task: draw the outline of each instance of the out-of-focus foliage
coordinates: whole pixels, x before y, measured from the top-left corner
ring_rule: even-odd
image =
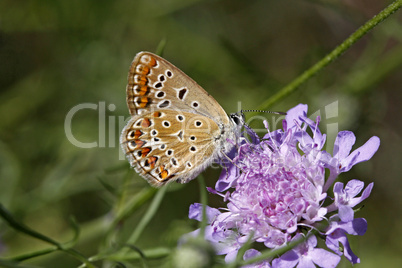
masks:
[[[96,1],[92,0],[33,0],[29,1],[1,0],[0,8],[0,201],[17,218],[33,229],[61,242],[72,240],[73,232],[69,222],[70,215],[75,217],[81,230],[76,249],[87,257],[122,246],[149,209],[150,199],[155,193],[129,166],[118,146],[119,133],[129,115],[125,101],[125,87],[128,68],[136,53],[143,50],[155,52],[162,39],[166,41],[163,56],[184,71],[206,89],[229,112],[255,108],[302,72],[319,60],[390,2],[384,0],[354,1],[319,0],[315,1],[225,0],[221,1],[149,0]],[[356,134],[358,147],[373,135],[379,136],[382,142],[379,151],[370,162],[361,164],[348,173],[348,177],[375,183],[373,193],[359,213],[368,220],[369,228],[364,238],[351,238],[354,251],[362,260],[361,267],[396,267],[401,265],[401,167],[401,149],[402,57],[402,18],[400,10],[358,42],[340,58],[311,79],[293,94],[269,109],[276,111],[285,111],[299,103],[309,104],[309,110],[320,114],[324,125],[334,133],[338,130],[351,130]],[[195,229],[197,223],[187,219],[188,205],[200,201],[197,180],[183,186],[171,185],[157,211],[135,243],[136,249],[166,256],[166,249],[174,249],[180,236]],[[0,256],[5,258],[39,250],[50,246],[12,230],[0,221]],[[64,253],[53,253],[25,262],[43,267],[76,267],[80,262]],[[215,167],[204,171],[207,186],[213,186],[221,170]],[[147,262],[149,267],[158,267],[168,261],[165,257]],[[251,124],[254,128],[262,127],[262,123],[255,119]],[[220,201],[209,196],[209,203],[219,206]],[[71,118],[71,135],[65,130],[67,125]],[[85,143],[89,148],[76,147],[77,142]],[[142,262],[133,262],[134,268]],[[335,137],[328,137],[332,144]]]

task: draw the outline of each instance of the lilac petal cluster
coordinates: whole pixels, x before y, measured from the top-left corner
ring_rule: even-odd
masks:
[[[354,208],[371,194],[373,183],[364,188],[364,183],[353,179],[345,185],[339,182],[333,184],[338,175],[349,170],[356,164],[370,159],[379,148],[380,141],[378,137],[372,137],[362,146],[351,152],[356,139],[351,131],[341,131],[336,138],[333,155],[323,150],[327,137],[318,129],[320,117],[313,121],[307,117],[307,105],[300,104],[288,111],[282,129],[267,133],[260,141],[251,129],[246,128],[254,142],[245,142],[239,146],[237,154],[232,163],[222,173],[214,189],[208,188],[210,192],[222,196],[227,206],[219,209],[207,207],[208,226],[205,231],[205,237],[214,247],[218,255],[225,255],[225,262],[234,261],[240,248],[250,239],[268,249],[277,249],[300,237],[304,237],[305,241],[276,259],[269,259],[257,265],[244,267],[303,267],[336,267],[342,254],[353,264],[361,261],[352,253],[346,235],[363,235],[367,228],[367,222],[363,219],[354,217]],[[190,218],[201,221],[201,204],[193,204],[190,208]],[[242,259],[249,259],[262,253],[255,249],[248,249]],[[317,248],[317,235],[325,238],[326,249]],[[333,191],[329,194],[328,189],[333,185]],[[326,179],[326,169],[329,174]],[[338,250],[342,244],[343,250]]]

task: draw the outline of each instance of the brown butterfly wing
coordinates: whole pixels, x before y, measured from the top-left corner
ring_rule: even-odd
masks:
[[[127,101],[128,107],[131,115],[135,115],[162,109],[168,109],[189,112],[206,116],[213,119],[218,123],[229,124],[229,118],[223,109],[216,100],[193,80],[172,64],[164,59],[156,55],[149,52],[141,52],[136,55],[131,65],[128,77],[128,84],[126,89]]]
[[[220,136],[220,130],[217,124],[209,118],[204,116],[182,111],[166,110],[159,110],[154,112],[145,113],[133,116],[123,130],[121,138],[121,145],[128,158],[130,163],[136,170],[141,175],[152,185],[158,187],[172,181],[187,182],[195,177],[210,164],[216,157],[219,151],[219,146],[215,138]]]

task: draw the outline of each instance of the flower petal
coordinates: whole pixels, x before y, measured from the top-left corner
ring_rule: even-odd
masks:
[[[297,121],[300,127],[301,126],[301,122],[299,118],[299,117],[304,116],[306,116],[308,107],[306,104],[300,104],[295,107],[287,111],[286,119],[287,125],[287,129],[290,129],[295,126]]]
[[[378,149],[380,144],[380,140],[378,137],[374,136],[368,140],[365,144],[354,151],[347,157],[343,160],[341,162],[342,167],[341,172],[346,172],[350,170],[355,164],[365,161],[369,160],[375,154]]]
[[[315,248],[310,254],[311,259],[312,257],[312,261],[320,267],[327,268],[333,268],[337,266],[341,259],[340,256],[337,255],[326,250],[319,248]]]
[[[354,217],[354,213],[353,209],[349,206],[345,205],[340,205],[338,208],[340,220],[344,222],[348,222],[352,221]]]
[[[191,204],[189,210],[189,217],[190,219],[194,219],[200,221],[202,220],[202,204],[198,203],[193,203],[195,204]],[[221,213],[218,209],[209,207],[210,206],[206,206],[206,214],[208,221],[208,223],[211,223],[217,216],[221,214]]]
[[[284,254],[279,258],[275,259],[272,263],[272,267],[279,268],[291,268],[296,266],[296,265],[299,261],[299,256],[294,250],[290,250]]]
[[[350,131],[342,131],[340,132],[339,132],[336,138],[333,151],[333,157],[336,158],[340,160],[346,158],[349,154],[354,144],[356,139],[354,133]]]
[[[300,260],[297,266],[297,268],[316,268],[316,267],[311,259],[312,258],[306,257],[303,256]]]
[[[348,182],[345,188],[346,193],[348,194],[349,198],[353,198],[354,197],[358,194],[360,193],[364,186],[364,184],[362,181],[354,179]]]
[[[226,169],[225,168],[223,169],[217,182],[216,181],[215,189],[220,192],[226,191],[227,190],[232,187],[236,183],[238,175],[240,173],[237,167],[231,163],[230,163]]]
[[[367,198],[368,198],[374,185],[374,183],[370,183],[365,189],[360,197],[354,198],[349,201],[349,206],[352,207],[356,206],[358,204]]]

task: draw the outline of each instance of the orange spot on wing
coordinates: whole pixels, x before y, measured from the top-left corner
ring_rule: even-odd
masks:
[[[140,74],[145,75],[149,74],[150,70],[151,69],[147,66],[143,66],[139,68]]]
[[[169,174],[168,170],[165,169],[165,165],[160,165],[159,168],[159,175],[161,179],[166,180],[167,180],[172,177],[173,173],[170,177]]]
[[[153,113],[153,116],[156,117],[160,117],[162,113],[157,111]]]
[[[148,81],[148,79],[144,76],[140,76],[138,83],[139,85],[143,86],[147,85]]]
[[[141,151],[142,157],[146,157],[149,153],[151,150],[151,148],[147,147],[143,148]]]
[[[150,127],[151,123],[150,119],[146,118],[144,118],[141,123],[141,127],[146,128]]]
[[[148,162],[153,170],[154,166],[155,168],[155,164],[158,159],[157,157],[153,156],[148,159]]]
[[[134,139],[138,139],[143,133],[143,132],[139,130],[135,130],[134,137]]]
[[[139,105],[141,108],[145,108],[150,101],[151,100],[147,97],[141,97]]]
[[[163,170],[160,175],[162,179],[166,179],[168,176],[168,171],[167,170]]]
[[[153,67],[156,66],[156,59],[154,57],[150,57],[149,64],[149,66]]]
[[[146,86],[141,86],[140,91],[139,89],[139,94],[140,96],[144,96],[148,94],[149,92],[149,88]]]
[[[135,140],[136,148],[137,149],[142,148],[140,147],[144,147],[142,146],[147,142],[140,140]]]

